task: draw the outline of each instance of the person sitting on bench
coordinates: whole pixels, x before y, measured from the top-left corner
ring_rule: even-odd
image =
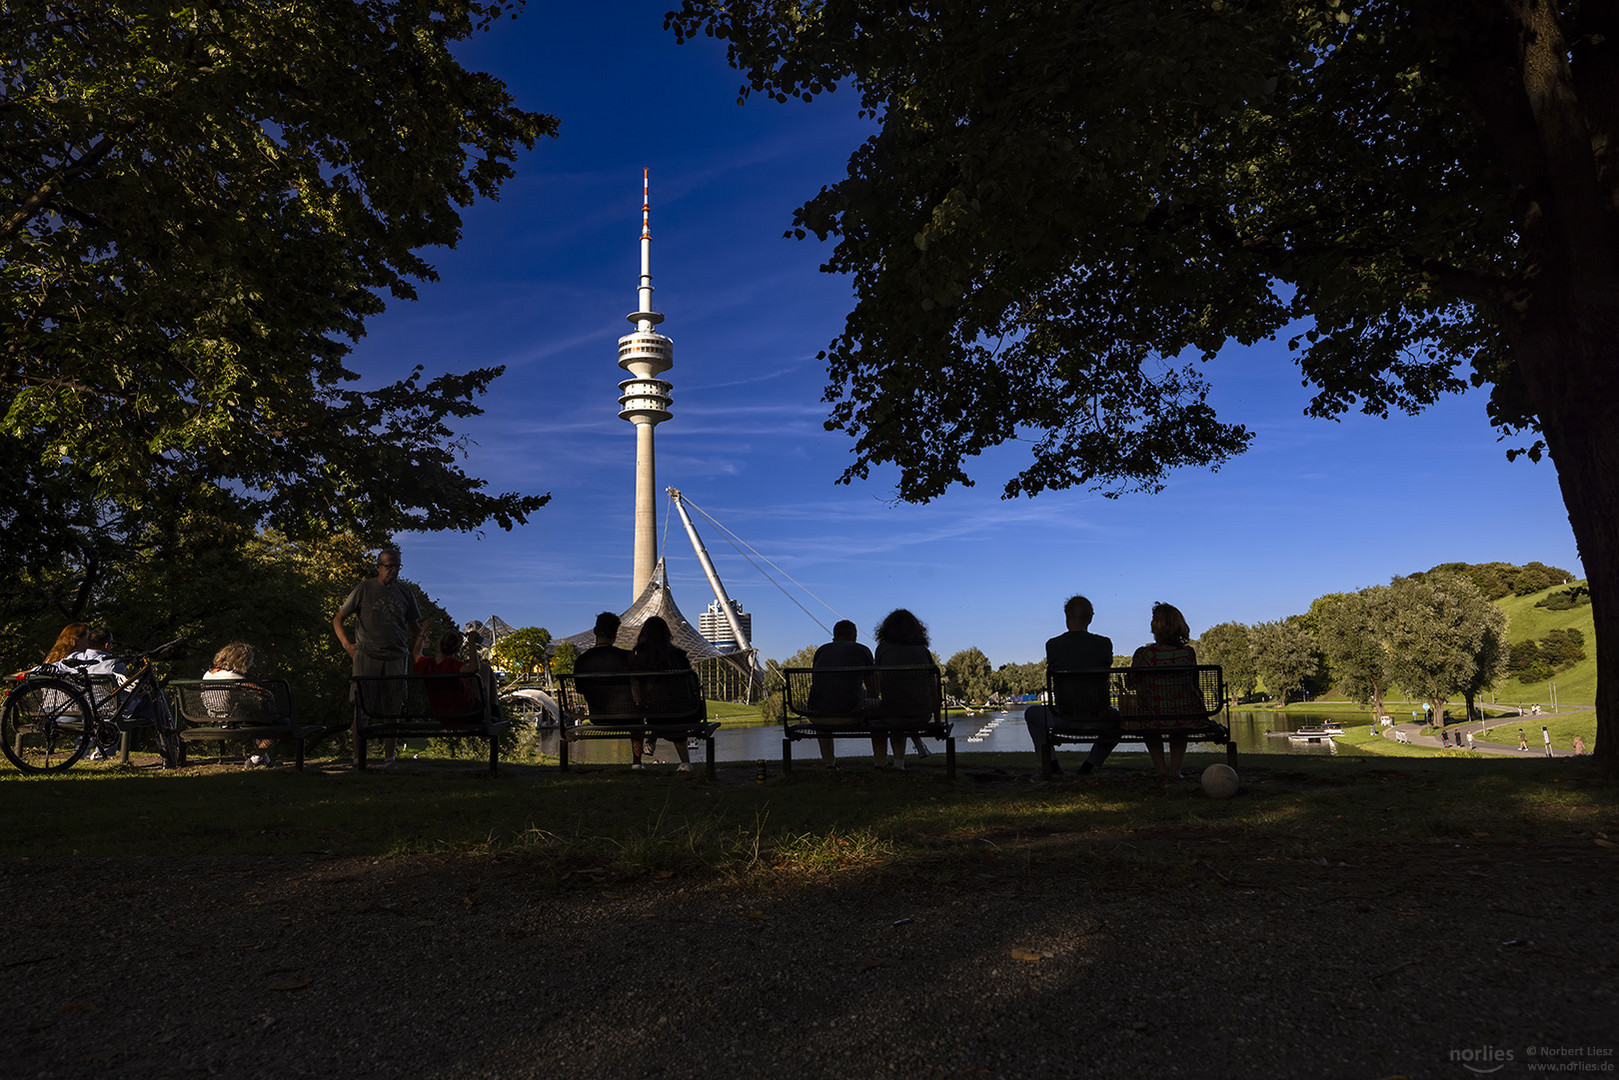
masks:
[[[894,609],[877,627],[875,660],[878,667],[932,667],[934,663],[925,625],[908,609]],[[909,721],[933,715],[939,706],[934,697],[935,683],[931,677],[893,673],[883,676],[878,673],[880,698],[871,714],[874,726],[881,727],[883,717]],[[887,743],[892,745],[894,768],[904,770],[905,737],[876,735],[872,740],[874,762],[877,768],[888,768]]]
[[[1136,721],[1152,726],[1151,716],[1178,717],[1201,716],[1204,710],[1202,692],[1194,672],[1190,674],[1178,673],[1172,676],[1130,675],[1127,681],[1136,702],[1134,712]],[[1131,661],[1132,669],[1159,667],[1194,668],[1198,662],[1190,644],[1190,627],[1178,608],[1165,603],[1154,603],[1150,627],[1154,641],[1136,650]],[[1146,736],[1143,741],[1156,769],[1164,780],[1181,779],[1180,770],[1188,742],[1186,734],[1169,735],[1170,756],[1166,767],[1162,736]]]
[[[812,669],[845,669],[835,671],[819,670],[812,677],[807,706],[817,719],[828,718],[834,723],[854,724],[868,709],[868,700],[876,697],[870,676],[846,669],[871,669],[875,662],[871,651],[857,640],[858,631],[855,622],[840,619],[833,627],[833,640],[817,648],[812,661]],[[836,768],[834,738],[821,735],[818,739],[823,762],[830,768]]]
[[[629,667],[631,672],[658,672],[676,670],[690,670],[692,666],[685,651],[673,645],[671,632],[666,621],[657,616],[651,616],[642,624],[635,646],[630,655]],[[685,738],[672,739],[679,759],[678,771],[690,772],[689,750]],[[703,715],[701,709],[688,718],[654,720],[648,719],[648,723],[679,725],[701,721]],[[641,768],[639,740],[635,740],[632,750],[632,768]],[[636,681],[632,679],[631,684],[633,692]]]
[[[413,672],[418,675],[467,675],[466,680],[432,679],[426,681],[423,687],[435,719],[444,724],[458,726],[472,723],[477,719],[478,693],[476,681],[481,669],[476,661],[464,661],[459,654],[466,639],[460,630],[452,629],[438,638],[436,656],[417,655],[413,664]],[[421,653],[434,621],[430,618],[423,622],[416,644],[416,653]]]
[[[1074,699],[1027,707],[1024,714],[1025,723],[1036,752],[1040,754],[1049,744],[1048,733],[1052,730],[1076,730],[1081,721],[1087,731],[1103,726],[1079,771],[1085,774],[1100,766],[1118,744],[1117,714],[1109,705],[1107,674],[1098,674],[1093,687],[1087,683],[1072,687],[1078,692]],[[1046,668],[1051,672],[1108,669],[1113,663],[1113,647],[1109,638],[1090,633],[1088,628],[1094,616],[1093,604],[1083,595],[1076,595],[1065,601],[1064,611],[1068,631],[1046,642]],[[1052,772],[1060,775],[1062,771],[1053,752],[1051,759]]]
[[[211,667],[201,676],[204,681],[231,682],[231,686],[201,691],[201,699],[210,717],[238,720],[248,724],[290,723],[290,718],[277,717],[273,695],[264,686],[244,680],[256,661],[253,645],[242,642],[230,642],[215,653]],[[276,762],[269,752],[275,743],[275,739],[263,738],[254,741],[255,752],[248,757],[248,766],[276,766]]]

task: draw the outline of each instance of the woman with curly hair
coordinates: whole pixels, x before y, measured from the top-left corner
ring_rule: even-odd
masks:
[[[672,633],[666,621],[657,615],[646,619],[639,631],[636,643],[630,654],[629,672],[649,672],[687,670],[692,668],[687,652],[673,644]],[[685,738],[670,739],[680,761],[676,771],[687,772],[691,769],[689,751]],[[632,768],[640,770],[643,745],[640,739],[632,739]],[[694,716],[660,722],[678,725],[692,722],[701,717]]]
[[[275,718],[274,698],[264,686],[244,680],[256,661],[254,646],[238,640],[222,646],[216,653],[209,668],[202,676],[203,680],[231,684],[217,689],[201,691],[201,697],[210,716],[236,718],[247,724],[263,724]],[[254,752],[247,761],[248,767],[271,767],[278,764],[269,752],[275,743],[275,739],[257,739]]]
[[[877,667],[934,667],[926,626],[908,609],[894,609],[877,627],[874,634],[877,645],[874,657]],[[883,717],[913,719],[919,716],[931,716],[938,704],[934,697],[935,684],[930,674],[919,672],[912,674],[890,672],[879,676],[879,700],[875,713],[879,726]],[[873,736],[874,764],[880,769],[888,766],[886,742],[893,750],[893,767],[904,770],[905,737],[901,736]]]

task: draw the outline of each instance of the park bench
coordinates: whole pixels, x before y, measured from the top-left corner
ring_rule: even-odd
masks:
[[[935,665],[861,668],[783,668],[783,772],[791,774],[794,742],[814,738],[864,738],[900,736],[944,740],[948,778],[955,777],[956,743],[942,705],[942,679]],[[908,715],[884,714],[874,696],[886,686],[891,699],[897,686],[903,688],[906,699],[932,703],[931,708]]]
[[[64,676],[77,682],[103,721],[111,720],[118,711],[121,679],[113,674],[86,674],[80,669]],[[128,765],[131,750],[140,732],[149,728],[156,729],[153,716],[126,716],[116,720],[119,736],[118,759],[121,764]],[[73,730],[82,731],[82,724]]]
[[[509,724],[499,718],[487,694],[485,679],[477,673],[453,674],[350,676],[353,711],[354,760],[356,769],[366,769],[366,745],[369,740],[395,738],[487,739],[489,746],[489,774],[497,772],[500,734]]]
[[[255,678],[170,680],[171,706],[178,726],[181,745],[179,764],[184,764],[189,743],[253,742],[259,740],[290,741],[295,747],[295,767],[302,769],[309,746],[328,731],[324,725],[299,725],[290,686],[284,679]]]
[[[601,672],[566,674],[560,677],[562,697],[559,760],[561,770],[569,770],[571,742],[590,739],[701,739],[706,747],[706,775],[711,780],[715,778],[714,734],[721,725],[707,719],[706,703],[696,673],[689,668],[654,672]]]
[[[1179,667],[1126,667],[1047,671],[1047,698],[1062,719],[1052,721],[1047,745],[1039,754],[1042,776],[1052,776],[1054,745],[1092,742],[1100,735],[1117,735],[1121,742],[1142,742],[1153,736],[1185,735],[1189,741],[1222,743],[1227,751],[1227,763],[1235,768],[1237,748],[1230,734],[1228,707],[1224,693],[1222,668],[1216,664]]]

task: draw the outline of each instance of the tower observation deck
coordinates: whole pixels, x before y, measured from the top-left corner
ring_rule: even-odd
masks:
[[[620,382],[619,416],[635,426],[637,438],[632,597],[639,597],[652,576],[657,560],[656,483],[654,426],[670,418],[671,384],[659,377],[673,365],[673,342],[654,329],[665,317],[652,309],[653,288],[650,267],[649,190],[648,171],[643,169],[643,195],[638,308],[626,318],[637,326],[635,331],[618,339],[618,365],[632,377]]]

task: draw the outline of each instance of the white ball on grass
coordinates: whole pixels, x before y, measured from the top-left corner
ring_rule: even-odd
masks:
[[[1225,763],[1217,763],[1207,767],[1202,773],[1201,784],[1206,794],[1212,798],[1228,798],[1234,795],[1239,787],[1239,778],[1235,769]]]

